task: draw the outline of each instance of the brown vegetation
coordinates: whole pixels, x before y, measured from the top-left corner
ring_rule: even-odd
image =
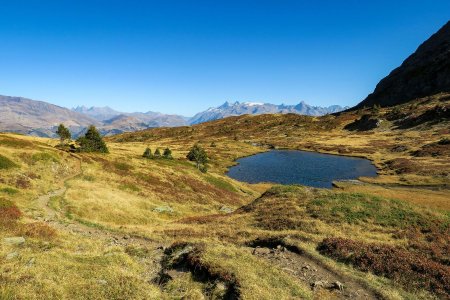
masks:
[[[318,245],[318,251],[322,254],[351,265],[365,272],[372,272],[377,275],[389,278],[402,285],[406,288],[410,290],[417,288],[424,288],[444,297],[450,296],[450,267],[432,261],[424,257],[399,248],[386,245],[372,244],[368,244],[361,242],[348,239],[336,238],[326,238]]]

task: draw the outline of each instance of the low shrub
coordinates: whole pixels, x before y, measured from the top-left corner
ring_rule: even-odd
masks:
[[[393,281],[402,285],[407,289],[411,290],[418,289],[425,289],[440,296],[446,297],[450,296],[450,267],[443,265],[419,255],[406,250],[386,245],[378,244],[369,244],[348,239],[338,238],[326,238],[318,245],[317,250],[322,254],[344,263],[349,264],[362,271],[369,272],[392,279]]]
[[[412,155],[419,157],[424,157],[428,156],[435,157],[443,157],[450,156],[450,150],[449,139],[444,138],[437,142],[428,144],[423,146],[422,148],[418,150],[413,152]]]
[[[15,184],[15,185],[17,188],[26,189],[31,188],[32,185],[30,181],[27,177],[23,176],[22,176],[18,178],[17,177]]]

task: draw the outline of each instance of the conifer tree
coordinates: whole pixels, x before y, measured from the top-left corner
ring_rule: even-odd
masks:
[[[166,159],[173,159],[172,155],[172,151],[168,148],[166,148],[163,153],[163,157]]]
[[[161,153],[159,149],[160,148],[157,148],[154,153],[154,158],[161,158]]]
[[[82,137],[77,140],[80,145],[80,152],[90,152],[109,153],[109,151],[99,132],[98,131],[95,126],[91,125],[88,129],[84,137]]]
[[[151,150],[149,147],[147,147],[144,152],[143,155],[144,158],[148,158],[149,159],[153,157]]]

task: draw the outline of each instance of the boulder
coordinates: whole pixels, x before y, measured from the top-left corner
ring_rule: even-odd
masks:
[[[323,280],[320,280],[313,282],[311,285],[313,289],[320,288],[325,288],[330,284],[327,281]]]
[[[11,260],[19,256],[19,253],[17,252],[13,252],[6,255],[6,260]]]
[[[14,246],[21,245],[25,243],[25,238],[21,237],[11,237],[7,238],[4,238],[3,241],[5,245],[10,245]]]
[[[255,247],[257,248],[253,249],[253,250],[252,254],[257,255],[266,255],[270,254],[272,250],[268,248]]]
[[[343,291],[344,287],[344,286],[341,282],[337,281],[333,282],[331,287],[334,289],[341,291]]]

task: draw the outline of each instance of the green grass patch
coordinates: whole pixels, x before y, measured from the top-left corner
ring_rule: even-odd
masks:
[[[432,219],[436,219],[434,216],[426,215],[413,209],[411,205],[399,200],[386,199],[380,197],[357,193],[329,193],[331,194],[321,196],[309,202],[307,206],[307,211],[312,217],[317,218],[330,223],[338,223],[343,222],[355,224],[363,222],[372,222],[378,225],[405,228],[409,226],[428,227]]]
[[[6,188],[2,188],[1,187],[0,192],[10,195],[14,195],[20,192],[16,189],[8,187],[4,187]]]
[[[236,188],[230,183],[222,179],[214,177],[210,175],[208,175],[204,177],[207,182],[217,187],[218,188],[232,192],[237,192]]]
[[[47,152],[40,152],[32,155],[32,158],[31,158],[34,164],[35,163],[40,161],[47,162],[59,162],[59,159],[53,155]]]
[[[9,169],[14,168],[19,166],[8,158],[0,154],[0,170],[3,169]]]
[[[305,189],[306,188],[300,185],[276,185],[267,190],[268,194],[271,194],[279,196],[297,196],[298,194],[299,193],[304,191]]]
[[[49,200],[49,205],[52,209],[57,211],[61,210],[63,199],[63,197],[61,196],[51,196]]]

